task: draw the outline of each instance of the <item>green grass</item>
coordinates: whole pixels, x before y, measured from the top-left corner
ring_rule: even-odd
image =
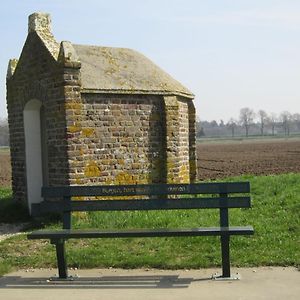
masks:
[[[0,153],[6,153],[4,154],[9,153],[10,149],[8,146],[0,146]]]
[[[230,225],[252,225],[255,230],[255,235],[249,237],[235,236],[231,238],[231,265],[236,266],[261,266],[265,265],[300,266],[300,174],[288,174],[273,176],[246,176],[226,179],[232,181],[251,181],[252,209],[230,209]],[[111,267],[134,268],[141,267],[166,268],[186,268],[219,267],[221,263],[220,254],[220,243],[218,237],[186,237],[182,238],[142,238],[70,240],[67,244],[68,266],[83,268],[102,267]],[[149,212],[106,212],[77,214],[74,218],[74,224],[75,228],[98,227],[104,228],[181,227],[212,226],[218,225],[218,210],[185,211]],[[10,238],[0,243],[0,274],[4,274],[13,269],[23,268],[56,267],[54,246],[47,241],[42,240],[32,241],[27,240],[25,235]],[[0,194],[0,202],[6,203],[10,195],[10,191],[1,189]],[[62,224],[53,221],[43,226],[49,228],[59,228]]]
[[[10,188],[6,187],[5,188],[1,187],[0,188],[0,223],[8,223],[21,222],[25,222],[30,220],[27,210],[24,206],[19,203],[14,203],[12,200],[12,193]]]

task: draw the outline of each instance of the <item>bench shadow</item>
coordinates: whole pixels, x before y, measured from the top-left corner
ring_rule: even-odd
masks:
[[[169,289],[188,288],[191,283],[197,281],[207,281],[212,279],[210,278],[181,278],[177,275],[152,275],[148,276],[110,276],[88,277],[81,278],[79,277],[75,277],[70,280],[61,280],[45,278],[13,276],[7,276],[0,278],[0,289],[76,289],[80,288],[81,289],[157,289],[155,288],[164,289],[164,288]]]

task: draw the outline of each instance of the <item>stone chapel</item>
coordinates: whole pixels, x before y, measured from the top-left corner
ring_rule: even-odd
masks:
[[[195,128],[195,109],[193,101],[194,95],[180,83],[139,52],[130,49],[72,44],[68,41],[57,42],[51,32],[51,21],[48,13],[33,13],[29,18],[28,35],[19,59],[10,59],[7,74],[7,102],[11,153],[13,196],[15,200],[24,202],[28,206],[41,201],[41,186],[79,185],[144,184],[151,183],[190,183],[196,179]]]

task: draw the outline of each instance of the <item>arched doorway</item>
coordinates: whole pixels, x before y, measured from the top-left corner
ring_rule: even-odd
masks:
[[[31,204],[41,202],[41,188],[43,184],[43,180],[45,177],[43,174],[43,151],[42,140],[43,133],[41,118],[42,104],[40,100],[33,99],[28,102],[25,106],[23,114],[24,118],[25,147],[26,162],[27,196],[27,200],[30,213],[31,211]]]

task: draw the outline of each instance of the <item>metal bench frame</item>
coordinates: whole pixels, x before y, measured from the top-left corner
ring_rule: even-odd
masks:
[[[56,247],[56,253],[58,265],[59,278],[64,279],[68,278],[65,248],[65,241],[71,238],[113,238],[136,237],[168,237],[191,236],[220,236],[222,260],[222,279],[232,279],[230,269],[230,235],[251,235],[255,232],[251,226],[235,227],[229,226],[228,208],[251,208],[250,197],[243,195],[250,193],[250,184],[246,182],[235,182],[233,183],[213,183],[179,184],[133,185],[107,186],[78,186],[42,187],[43,202],[32,205],[32,212],[35,216],[51,212],[61,212],[63,217],[63,229],[51,231],[40,230],[28,234],[28,239],[49,239]],[[220,212],[220,227],[181,228],[171,229],[167,228],[155,229],[104,230],[93,229],[81,230],[72,229],[71,216],[72,211],[114,211],[147,210],[194,209],[205,209],[208,208],[217,208]],[[74,197],[85,197],[87,200],[74,200]],[[89,198],[97,196],[98,200]],[[243,194],[237,196],[233,194]]]

